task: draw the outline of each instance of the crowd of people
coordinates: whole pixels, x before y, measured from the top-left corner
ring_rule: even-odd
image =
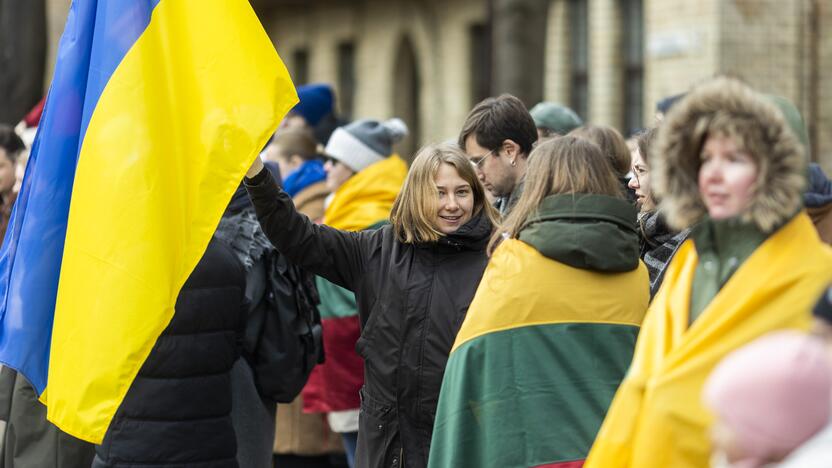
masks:
[[[299,101],[248,171],[232,199],[205,254],[178,297],[175,315],[140,371],[100,446],[72,438],[49,424],[31,385],[7,367],[0,373],[1,466],[122,467],[501,467],[832,467],[832,237],[832,184],[812,160],[806,129],[796,106],[782,97],[762,93],[733,78],[717,77],[659,103],[654,124],[627,139],[613,127],[583,122],[569,107],[545,101],[530,108],[510,94],[485,99],[472,108],[454,140],[426,145],[412,155],[395,152],[409,129],[400,119],[343,121],[335,111],[333,90],[323,83],[298,87]],[[14,198],[16,161],[26,146],[11,127],[0,127],[0,227],[4,231]]]

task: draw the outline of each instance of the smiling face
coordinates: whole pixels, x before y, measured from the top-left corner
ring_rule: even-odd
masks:
[[[455,232],[472,218],[474,207],[474,197],[471,185],[462,178],[451,164],[442,163],[439,168],[434,179],[439,196],[437,218],[436,223],[439,231],[446,235]]]
[[[733,138],[720,134],[708,136],[700,156],[702,162],[699,170],[698,181],[700,194],[711,218],[717,220],[731,218],[739,215],[749,207],[754,194],[754,186],[758,173],[758,168],[752,156],[743,149],[738,146]]]

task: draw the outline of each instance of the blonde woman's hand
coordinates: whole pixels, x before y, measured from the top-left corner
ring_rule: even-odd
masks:
[[[258,174],[264,169],[264,165],[259,155],[258,155],[253,162],[246,174],[246,177],[250,179],[254,177]]]

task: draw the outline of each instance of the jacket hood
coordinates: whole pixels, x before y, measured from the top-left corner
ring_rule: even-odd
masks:
[[[743,221],[752,222],[765,232],[770,232],[790,219],[801,207],[802,190],[805,184],[806,162],[805,150],[773,101],[736,80],[727,78],[717,78],[697,87],[672,109],[659,129],[656,143],[650,155],[652,190],[659,201],[659,207],[671,227],[682,230],[700,221],[707,211],[698,189],[698,175],[700,164],[700,151],[707,137],[708,123],[718,115],[737,120],[752,120],[762,141],[758,147],[767,148],[762,154],[753,154],[759,171],[751,204],[742,216]],[[751,135],[740,135],[744,139],[758,138]]]
[[[637,227],[637,209],[625,200],[602,195],[574,194],[562,194],[546,197],[535,213],[531,215],[519,234],[519,239],[533,247],[546,257],[576,268],[610,273],[631,271],[637,268],[639,263],[639,237]]]

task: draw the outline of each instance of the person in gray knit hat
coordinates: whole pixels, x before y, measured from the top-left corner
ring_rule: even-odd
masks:
[[[559,104],[544,101],[537,104],[529,111],[535,123],[538,133],[539,139],[547,138],[561,135],[565,135],[583,125],[582,119],[570,108]]]
[[[324,154],[329,160],[324,167],[327,173],[327,188],[333,192],[356,173],[375,163],[383,160],[393,154],[393,145],[403,139],[408,134],[408,129],[405,123],[397,117],[386,121],[382,121],[367,119],[359,120],[345,126],[337,128],[331,136],[324,150]]]

